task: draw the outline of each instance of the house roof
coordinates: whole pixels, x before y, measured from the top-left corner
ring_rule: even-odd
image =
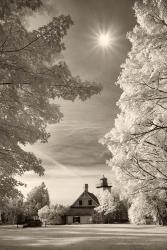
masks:
[[[75,208],[71,207],[66,211],[65,215],[68,216],[90,216],[94,213],[94,209],[93,207],[91,208],[85,208],[87,207],[79,208]]]
[[[85,193],[88,194],[91,199],[94,200],[97,206],[100,204],[97,198],[94,194],[87,191],[84,191],[77,199],[72,205],[71,207],[75,206],[75,204]]]
[[[100,205],[100,204],[96,196],[92,193],[88,192],[88,195],[98,204],[96,205]]]

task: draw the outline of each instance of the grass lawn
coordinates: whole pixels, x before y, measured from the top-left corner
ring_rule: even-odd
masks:
[[[18,228],[18,229],[14,226],[0,226],[0,250],[37,250],[39,249],[52,250],[98,250],[162,250],[160,249],[167,250],[167,227],[153,226],[152,225],[146,226],[136,226],[125,224],[95,224],[97,225],[92,224],[88,225],[73,225],[53,226],[49,226],[46,228]]]

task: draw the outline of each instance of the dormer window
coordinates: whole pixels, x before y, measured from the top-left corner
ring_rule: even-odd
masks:
[[[92,200],[88,200],[88,205],[92,205]]]
[[[82,206],[82,200],[79,200],[79,206]]]

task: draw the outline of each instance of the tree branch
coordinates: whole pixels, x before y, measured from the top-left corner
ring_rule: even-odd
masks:
[[[140,169],[147,174],[155,179],[158,178],[146,170],[142,167],[141,166],[137,158],[134,157],[134,158],[136,161],[137,165],[139,168]]]

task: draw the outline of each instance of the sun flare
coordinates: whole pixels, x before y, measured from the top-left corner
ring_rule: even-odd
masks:
[[[117,48],[119,41],[119,37],[115,28],[111,26],[109,28],[105,27],[101,27],[97,25],[97,27],[92,27],[90,31],[90,40],[92,48],[92,50],[96,50],[97,53],[100,53],[105,56],[109,54],[111,55],[111,54],[107,52],[117,53]]]
[[[110,46],[111,42],[111,38],[109,34],[107,33],[102,33],[98,35],[98,43],[101,47],[106,48]]]

